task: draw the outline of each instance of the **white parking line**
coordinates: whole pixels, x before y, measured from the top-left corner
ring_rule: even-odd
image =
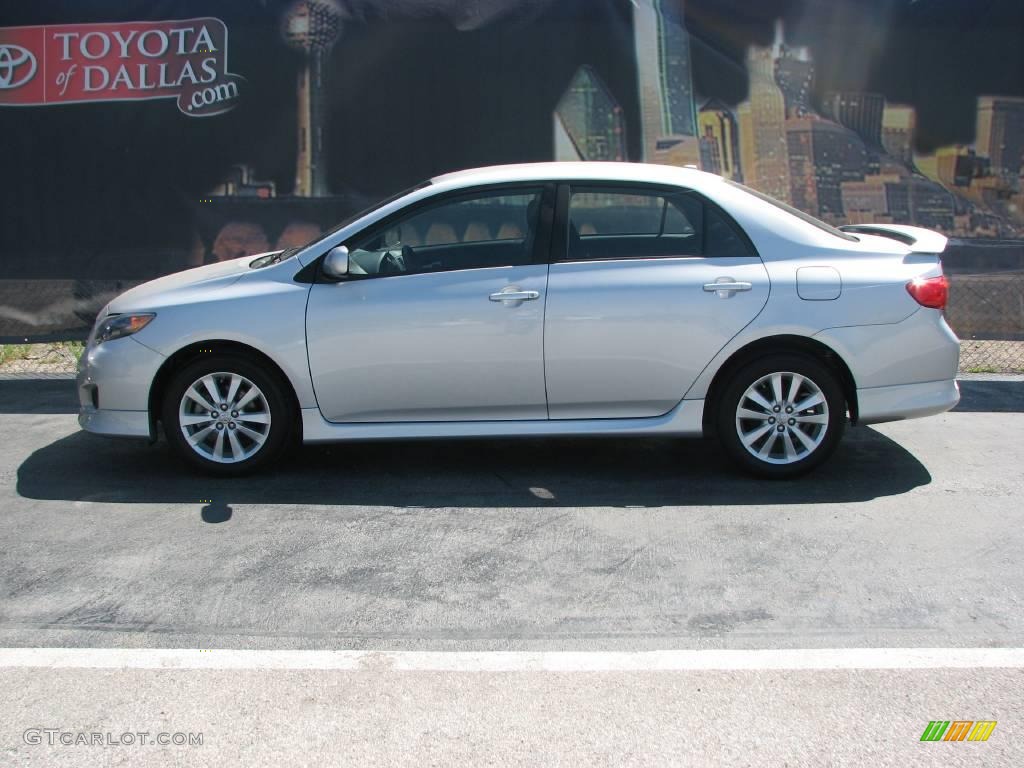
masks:
[[[750,650],[673,650],[646,652],[474,652],[362,651],[185,649],[15,648],[0,649],[0,668],[190,669],[373,670],[459,672],[628,672],[710,670],[769,670],[996,668],[1024,668],[1024,648],[866,648]]]

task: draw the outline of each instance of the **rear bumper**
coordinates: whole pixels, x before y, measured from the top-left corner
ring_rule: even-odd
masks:
[[[954,379],[938,381],[858,389],[857,394],[859,415],[858,424],[872,424],[928,416],[948,411],[959,402],[960,396],[958,382]]]
[[[816,333],[814,338],[831,347],[848,365],[858,389],[878,389],[899,385],[953,381],[958,374],[959,342],[940,311],[921,308],[901,322],[892,324],[851,326],[832,328]]]

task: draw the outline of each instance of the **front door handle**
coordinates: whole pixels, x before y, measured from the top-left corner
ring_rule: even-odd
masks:
[[[752,283],[740,281],[736,281],[729,277],[720,277],[713,283],[703,284],[703,291],[716,293],[719,298],[729,298],[737,292],[752,291]]]
[[[522,290],[515,286],[508,286],[498,292],[489,295],[489,300],[493,302],[512,303],[520,303],[524,301],[535,300],[540,297],[540,292],[531,290]]]

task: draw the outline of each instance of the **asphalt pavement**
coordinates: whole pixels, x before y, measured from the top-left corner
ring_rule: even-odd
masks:
[[[78,432],[72,381],[0,380],[0,648],[213,649],[628,653],[676,649],[1014,648],[1024,646],[1024,380],[993,377],[963,382],[963,402],[954,412],[926,419],[851,429],[831,462],[796,482],[765,482],[736,474],[712,443],[660,439],[403,442],[306,447],[266,475],[246,480],[214,480],[189,474],[163,445],[104,439]],[[562,673],[359,670],[145,670],[6,668],[0,659],[0,749],[13,761],[78,764],[208,763],[213,755],[251,765],[256,753],[231,751],[242,742],[285,751],[292,764],[388,764],[389,759],[432,764],[696,764],[700,763],[821,765],[841,763],[1024,764],[1020,670],[648,670]],[[132,727],[131,718],[206,727],[206,745],[187,751],[44,747],[24,744],[22,729],[51,719],[67,729]],[[921,744],[919,731],[936,719],[998,719],[999,725],[985,744]]]

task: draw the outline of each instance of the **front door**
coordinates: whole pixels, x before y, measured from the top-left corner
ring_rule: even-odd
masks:
[[[567,235],[550,269],[545,330],[546,377],[550,419],[654,417],[666,413],[677,404],[704,368],[732,337],[756,317],[767,301],[770,283],[763,263],[735,224],[716,207],[694,193],[638,187],[574,186],[559,215]]]
[[[318,403],[325,418],[333,422],[397,422],[546,419],[543,356],[543,320],[547,289],[546,237],[539,234],[544,190],[537,188],[506,188],[459,195],[421,205],[407,215],[399,214],[349,242],[351,279],[313,285],[307,308],[307,339],[311,374]]]

